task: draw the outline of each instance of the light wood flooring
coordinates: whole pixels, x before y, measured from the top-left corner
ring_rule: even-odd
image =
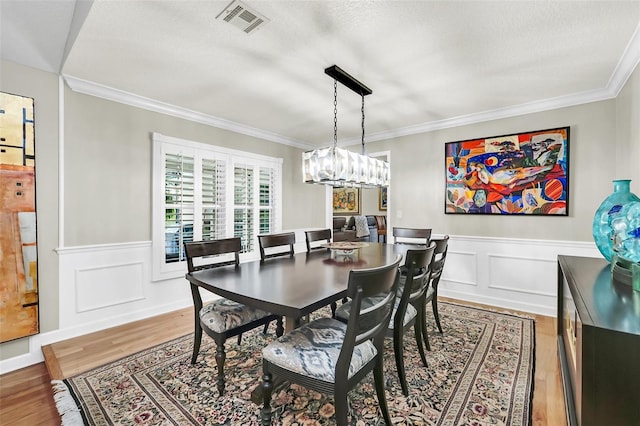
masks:
[[[60,420],[52,396],[50,380],[67,378],[106,363],[166,341],[191,333],[193,329],[193,310],[189,308],[105,330],[43,347],[45,362],[0,376],[0,425],[60,425]],[[566,426],[565,409],[557,351],[555,318],[536,315],[536,349],[533,409],[533,425]]]

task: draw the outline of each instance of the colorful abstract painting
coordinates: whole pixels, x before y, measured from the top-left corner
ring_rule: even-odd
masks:
[[[39,333],[38,306],[37,244],[36,235],[35,155],[34,116],[34,99],[0,92],[0,343]]]
[[[445,200],[445,214],[496,214],[519,215],[568,215],[569,175],[569,127],[558,128],[485,138],[445,143],[445,163],[446,177]]]

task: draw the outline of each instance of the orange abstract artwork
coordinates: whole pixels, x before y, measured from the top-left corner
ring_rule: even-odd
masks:
[[[39,333],[38,306],[37,243],[36,236],[35,179],[34,100],[30,98],[0,92],[0,254],[0,342],[4,342]]]

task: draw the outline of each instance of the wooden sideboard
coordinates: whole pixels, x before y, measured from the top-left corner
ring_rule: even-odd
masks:
[[[608,425],[613,426],[640,425],[640,292],[634,292],[631,286],[612,281],[609,263],[602,259],[560,255],[558,259],[558,277],[557,330],[558,346],[567,411],[567,419],[570,426]]]

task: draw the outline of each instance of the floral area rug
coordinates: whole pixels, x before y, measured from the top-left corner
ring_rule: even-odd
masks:
[[[534,359],[534,323],[532,319],[443,302],[439,305],[444,334],[437,333],[431,312],[427,316],[431,350],[427,352],[428,368],[422,366],[412,330],[405,336],[405,365],[410,393],[407,398],[402,394],[393,356],[392,338],[386,338],[385,374],[387,400],[394,425],[531,425]],[[227,358],[225,365],[226,393],[220,398],[215,385],[216,367],[214,342],[204,334],[198,362],[191,366],[192,335],[182,337],[54,384],[54,392],[64,424],[118,425],[259,425],[259,406],[251,402],[250,394],[261,378],[261,348],[275,338],[272,326],[266,336],[258,329],[243,335],[241,346],[234,337],[226,342]],[[289,385],[273,393],[274,425],[335,425],[333,397],[311,391],[296,385]],[[379,410],[372,373],[349,394],[350,425],[379,425],[384,423]],[[70,407],[63,416],[65,401]]]

